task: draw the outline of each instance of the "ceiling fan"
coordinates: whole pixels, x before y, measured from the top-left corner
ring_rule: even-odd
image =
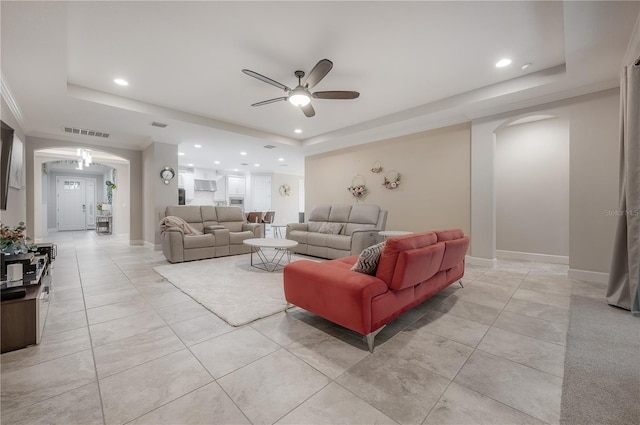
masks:
[[[327,59],[322,59],[313,67],[303,84],[300,80],[305,76],[305,72],[300,70],[295,71],[294,75],[298,78],[298,86],[292,89],[274,80],[253,71],[244,68],[242,72],[250,76],[279,88],[287,92],[287,96],[280,97],[259,102],[253,104],[250,106],[260,106],[281,101],[288,101],[294,105],[299,106],[307,117],[314,117],[315,111],[310,102],[311,98],[324,99],[354,99],[359,97],[359,92],[353,91],[321,91],[311,93],[309,90],[319,83],[329,72],[333,68],[333,63]]]

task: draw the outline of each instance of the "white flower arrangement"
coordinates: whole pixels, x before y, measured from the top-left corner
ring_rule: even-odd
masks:
[[[283,196],[288,196],[292,195],[293,192],[291,188],[288,184],[284,184],[279,187],[279,191],[282,197]]]
[[[384,178],[383,186],[388,189],[392,190],[398,188],[400,184],[400,178],[401,178],[400,174],[394,171],[390,171]],[[395,173],[395,177],[390,177],[389,174],[391,173],[393,172]]]
[[[354,185],[356,186],[351,186],[347,188],[350,192],[353,197],[357,198],[361,198],[365,196],[367,192],[367,189],[365,185]]]

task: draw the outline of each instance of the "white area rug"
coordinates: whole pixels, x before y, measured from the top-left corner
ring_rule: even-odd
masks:
[[[286,304],[283,289],[283,277],[282,270],[274,272],[266,272],[250,266],[250,258],[249,254],[231,256],[154,267],[155,271],[163,276],[175,286],[232,326],[240,326],[285,310]],[[291,261],[301,258],[293,255]],[[258,259],[254,254],[254,262]]]

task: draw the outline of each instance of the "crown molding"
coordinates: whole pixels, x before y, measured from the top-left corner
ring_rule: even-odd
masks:
[[[2,96],[4,99],[19,125],[22,131],[26,134],[28,134],[30,130],[28,123],[21,110],[9,86],[6,78],[3,73],[0,72],[0,88]]]

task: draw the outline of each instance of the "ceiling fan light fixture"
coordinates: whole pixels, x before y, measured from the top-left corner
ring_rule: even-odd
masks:
[[[302,88],[298,87],[292,91],[289,97],[289,102],[296,106],[301,106],[299,107],[305,106],[309,104],[311,99],[307,91]]]

